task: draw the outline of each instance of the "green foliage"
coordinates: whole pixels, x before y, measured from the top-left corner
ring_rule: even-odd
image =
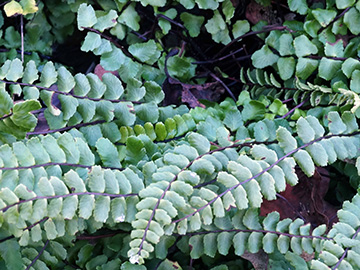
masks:
[[[13,16],[18,14],[25,15],[32,13],[34,13],[39,9],[37,8],[35,0],[25,0],[18,2],[14,0],[12,0],[5,4],[4,9],[5,12],[7,17]]]
[[[260,217],[260,212],[265,200],[276,200],[278,194],[299,181],[295,168],[299,167],[307,177],[313,177],[318,167],[339,167],[345,163],[353,167],[346,174],[356,180],[360,174],[359,94],[360,90],[358,51],[358,4],[353,1],[329,1],[326,6],[309,7],[306,1],[287,1],[290,10],[304,16],[304,22],[287,22],[273,29],[265,27],[262,33],[263,43],[252,55],[250,68],[241,68],[239,79],[245,86],[236,100],[228,98],[219,104],[213,103],[207,107],[163,106],[165,80],[190,83],[196,72],[195,58],[164,48],[166,36],[179,27],[186,38],[196,38],[205,30],[214,42],[228,46],[250,34],[250,23],[245,20],[233,20],[236,11],[231,1],[176,0],[171,6],[165,1],[100,1],[94,6],[91,1],[47,1],[41,2],[11,0],[3,6],[6,16],[24,15],[26,32],[24,44],[13,26],[6,25],[0,44],[9,49],[19,49],[22,44],[34,54],[23,62],[9,51],[1,62],[0,77],[0,267],[6,269],[153,269],[186,269],[190,261],[200,259],[208,269],[233,269],[244,264],[247,253],[263,252],[276,269],[358,269],[360,264],[358,243],[360,200],[358,193],[349,201],[345,201],[337,213],[338,223],[313,226],[302,219],[281,218],[276,211]],[[103,68],[116,74],[75,73],[65,66],[36,57],[37,53],[49,53],[49,48],[55,41],[63,42],[68,35],[77,30],[86,33],[80,50],[96,54]],[[152,11],[157,25],[153,38],[142,38],[135,35],[143,26],[140,11],[143,6]],[[291,98],[297,106],[291,109],[284,100]],[[35,42],[34,37],[42,34],[45,38]],[[177,14],[179,6],[188,11]],[[271,1],[257,1],[267,6]],[[348,33],[349,41],[340,39]],[[305,261],[304,253],[313,255]],[[181,83],[183,90],[191,84]]]

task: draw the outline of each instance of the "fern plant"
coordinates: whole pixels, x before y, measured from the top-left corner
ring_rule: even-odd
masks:
[[[9,51],[0,69],[0,269],[182,269],[188,267],[214,269],[249,269],[250,253],[267,266],[280,269],[360,269],[359,230],[360,197],[357,193],[350,201],[345,201],[337,213],[338,221],[333,224],[311,224],[302,219],[281,218],[276,210],[262,217],[260,211],[264,201],[275,201],[281,192],[299,183],[298,167],[310,178],[318,168],[347,163],[360,175],[360,147],[358,119],[357,63],[356,54],[357,37],[353,37],[343,49],[343,41],[333,42],[337,34],[358,33],[350,17],[359,14],[355,1],[330,1],[324,6],[308,7],[305,1],[287,1],[290,10],[304,16],[304,23],[289,20],[281,26],[256,30],[263,22],[251,28],[246,20],[234,20],[235,8],[231,1],[175,1],[170,4],[165,1],[98,1],[97,5],[80,1],[60,1],[59,8],[51,1],[38,5],[32,0],[18,2],[13,0],[3,5],[6,16],[20,15],[29,20],[27,26],[50,15],[51,21],[68,14],[69,20],[51,28],[53,36],[47,42],[64,39],[70,30],[87,31],[81,49],[99,56],[102,67],[109,71],[101,77],[93,73],[74,73],[67,67],[45,60],[9,57]],[[165,80],[189,90],[191,82],[202,83],[201,79],[192,80],[196,73],[195,55],[185,56],[165,44],[166,37],[177,26],[190,43],[204,30],[225,50],[250,35],[261,34],[264,45],[252,55],[252,68],[242,68],[238,79],[245,85],[237,98],[227,98],[220,103],[207,103],[190,109],[186,106],[163,106]],[[151,38],[139,34],[142,7],[148,7],[153,11],[156,27]],[[25,47],[30,48],[31,30],[25,34]],[[285,101],[291,98],[295,105],[290,108]],[[222,81],[213,71],[213,78]],[[188,11],[178,15],[180,8]]]

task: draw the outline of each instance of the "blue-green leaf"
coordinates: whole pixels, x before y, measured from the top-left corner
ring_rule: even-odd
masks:
[[[276,135],[279,142],[280,147],[283,148],[285,153],[291,152],[297,148],[297,144],[296,140],[291,134],[288,130],[280,126],[276,132]]]
[[[116,76],[109,72],[110,73],[106,73],[102,76],[102,80],[103,82],[107,87],[106,91],[103,98],[115,100],[119,99],[122,95],[124,91],[123,87],[121,82]]]
[[[285,81],[285,80],[289,79],[293,76],[295,69],[295,64],[296,62],[294,58],[292,57],[280,57],[277,63],[277,65],[279,72],[280,78]]]
[[[321,9],[317,8],[317,9],[312,10],[312,13],[315,18],[320,24],[322,27],[326,27],[335,17],[337,14],[335,10],[331,10]]]
[[[344,9],[351,6],[355,3],[355,0],[336,0],[336,7],[339,9]]]
[[[306,119],[302,117],[300,117],[297,122],[296,124],[297,130],[298,135],[304,143],[308,143],[313,140],[314,140],[315,136],[315,132],[308,121],[304,120]]]
[[[248,21],[246,20],[239,20],[235,22],[232,27],[232,30],[234,38],[237,38],[247,33],[250,29],[250,25]]]
[[[89,218],[92,214],[95,204],[95,199],[94,195],[90,195],[86,196],[82,196],[80,199],[79,206],[79,217],[86,219],[90,219]]]
[[[186,12],[182,12],[180,15],[180,19],[183,21],[184,25],[189,32],[189,35],[192,37],[196,37],[200,34],[200,30],[202,25],[204,21],[205,20],[203,16],[197,16]]]
[[[102,42],[100,35],[97,34],[93,32],[88,32],[81,47],[82,52],[83,51],[86,52],[92,51],[101,46]]]
[[[57,81],[57,72],[56,72],[54,64],[51,62],[47,62],[44,66],[42,70],[40,78],[41,84],[41,85],[45,87],[49,87]]]
[[[353,35],[358,35],[360,32],[360,30],[358,26],[360,22],[360,13],[357,8],[353,7],[351,9],[345,13],[344,18],[344,22],[346,26],[347,26],[351,33],[355,34]]]
[[[108,217],[110,209],[110,197],[106,196],[100,196],[95,199],[94,217],[96,221],[105,223]]]
[[[100,63],[101,65],[105,70],[112,71],[118,70],[124,62],[126,57],[122,51],[118,48],[111,44],[111,46],[112,50],[101,55]]]
[[[2,258],[5,262],[6,268],[9,270],[17,270],[22,269],[25,267],[23,263],[22,256],[20,252],[20,247],[18,242],[14,239],[10,239],[0,244],[0,253]]]
[[[6,77],[7,80],[12,81],[16,81],[23,76],[23,65],[20,59],[17,58],[12,61],[11,62],[9,69],[7,72]]]
[[[300,57],[307,56],[311,54],[316,54],[318,51],[317,47],[309,40],[307,36],[303,35],[299,35],[301,36],[296,37],[293,42],[294,44],[296,57],[297,55],[300,59]]]
[[[130,162],[131,163],[135,164],[138,162],[145,156],[146,152],[145,148],[144,147],[144,143],[138,138],[134,136],[131,136],[127,138],[126,143],[126,160]]]
[[[277,62],[279,58],[279,56],[278,56],[272,52],[268,46],[269,45],[264,45],[261,49],[255,52],[251,57],[253,65],[257,68],[262,68],[273,65],[273,64]]]
[[[340,117],[339,113],[334,111],[328,113],[328,118],[329,122],[328,127],[329,125],[329,131],[333,134],[341,134],[345,132],[347,128],[346,126]]]
[[[97,19],[97,21],[94,26],[94,28],[102,32],[106,29],[113,27],[117,24],[116,20],[118,16],[116,11],[114,10],[110,10],[110,11],[103,15],[104,16],[99,16]]]
[[[57,81],[59,91],[65,92],[67,93],[71,91],[74,88],[75,84],[75,80],[74,78],[68,70],[64,67],[60,67],[57,72],[58,72],[58,76]]]
[[[299,149],[294,155],[294,157],[296,161],[299,165],[300,167],[308,177],[312,176],[314,174],[315,170],[314,162],[312,160],[309,154],[305,150]]]
[[[306,80],[316,69],[318,66],[318,60],[308,58],[304,58],[300,57],[297,62],[295,75],[302,79]]]
[[[149,103],[145,103],[140,105],[135,108],[136,115],[142,120],[145,122],[149,122],[154,123],[158,121],[159,116],[159,112],[158,107],[155,102],[151,102]]]
[[[307,10],[308,8],[306,0],[288,0],[288,4],[291,11],[296,11],[300,14],[303,15],[307,13]]]
[[[79,6],[77,20],[78,24],[78,28],[81,32],[82,31],[84,27],[91,27],[97,23],[97,18],[94,10],[92,6],[84,3]]]
[[[248,103],[246,103],[242,112],[243,119],[244,121],[251,120],[258,120],[263,119],[266,109],[266,106],[261,102],[257,100],[252,100]]]
[[[136,31],[138,31],[140,27],[139,23],[140,19],[140,17],[138,13],[136,12],[135,7],[135,3],[131,3],[125,10],[123,10],[118,19],[119,23],[121,23],[127,26],[133,30]]]
[[[157,46],[154,40],[149,40],[148,42],[144,43],[138,43],[131,45],[130,44],[129,51],[130,53],[139,60],[143,62],[147,63],[151,65],[155,63],[158,59],[160,56],[160,50],[158,50]]]
[[[62,215],[64,218],[65,219],[71,219],[73,218],[78,207],[78,196],[74,195],[75,196],[71,196],[64,199],[63,202]]]
[[[94,166],[88,176],[88,180],[87,184],[89,187],[91,191],[96,192],[103,193],[105,190],[105,184],[104,173],[100,166]]]
[[[330,80],[334,77],[336,72],[340,69],[341,69],[342,61],[338,60],[335,60],[326,58],[322,58],[320,61],[319,70],[319,76],[324,79],[326,80]]]
[[[203,135],[196,133],[190,133],[187,137],[187,139],[192,147],[196,148],[199,154],[203,154],[209,151],[210,149],[210,143]]]

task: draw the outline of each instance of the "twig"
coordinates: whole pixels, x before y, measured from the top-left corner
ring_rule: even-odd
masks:
[[[168,184],[168,185],[164,190],[160,197],[158,199],[153,209],[146,227],[144,230],[143,236],[140,243],[139,247],[139,251],[137,253],[140,257],[142,251],[145,240],[150,227],[150,225],[155,216],[155,213],[159,206],[161,201],[165,196],[168,191],[170,190],[172,183],[176,181],[178,178],[180,173],[188,169],[195,161],[200,159],[204,156],[213,154],[213,153],[222,151],[226,149],[235,148],[242,148],[248,146],[250,147],[253,144],[249,143],[241,143],[237,144],[234,144],[229,146],[225,146],[220,148],[215,149],[200,155],[196,158],[188,163],[185,167],[180,170],[180,172],[173,177]],[[179,220],[173,221],[172,223],[180,222],[180,218]],[[189,215],[185,217],[186,218],[192,215],[192,214]]]
[[[332,25],[333,24],[339,19],[344,16],[346,12],[350,10],[353,7],[351,6],[349,7],[348,7],[341,13],[337,16],[326,26],[320,28],[317,32],[317,33],[321,33],[324,29]]]
[[[197,189],[214,183],[218,180],[216,179],[217,178],[213,179],[209,181],[199,184],[194,186],[194,189]]]
[[[207,58],[205,54],[203,52],[193,40],[190,35],[188,30],[185,26],[180,23],[173,20],[165,15],[161,14],[158,14],[156,18],[158,18],[156,19],[162,18],[179,27],[185,32],[186,36],[185,36],[188,40],[191,45],[198,52],[201,57],[205,59]],[[177,32],[174,32],[179,35],[181,35]],[[183,35],[180,36],[184,37]]]
[[[21,60],[23,64],[24,62],[24,36],[23,21],[23,15],[20,15],[20,24],[21,28],[20,26],[21,42]]]
[[[286,103],[292,101],[293,99],[294,98],[289,98],[287,99],[282,101],[282,103]]]
[[[156,68],[155,64],[152,65],[141,61],[139,60],[135,57],[123,46],[117,42],[112,38],[97,30],[93,28],[88,27],[84,27],[82,28],[92,32],[93,32],[99,35],[103,38],[109,41],[123,52],[126,56],[130,58],[135,62],[137,62],[143,65],[151,66]]]
[[[233,52],[232,52],[229,54],[219,58],[210,60],[200,61],[193,62],[190,64],[210,64],[214,63],[219,62],[226,59],[226,58],[230,57],[239,52],[243,50],[243,48],[241,48],[237,50]]]
[[[46,221],[46,220],[50,218],[48,217],[44,217],[44,218],[39,221],[38,221],[31,225],[23,229],[23,231],[28,230],[29,230],[38,224],[44,222],[42,221]],[[16,236],[12,235],[10,236],[9,236],[0,240],[0,243],[4,242],[11,239],[16,238],[14,237]]]
[[[192,267],[193,263],[193,258],[190,258],[190,262],[188,268],[188,270],[193,270],[193,265]]]
[[[38,164],[30,166],[11,167],[0,167],[0,171],[4,171],[19,170],[31,169],[35,168],[51,166],[57,166],[55,165],[63,166],[76,167],[83,168],[87,168],[89,169],[93,166],[78,164],[66,163],[48,162],[50,163]]]
[[[244,55],[246,56],[242,56],[234,58],[228,60],[223,63],[224,64],[230,63],[236,61],[236,62],[246,60],[252,57],[250,56],[252,55]]]
[[[37,53],[37,54],[40,58],[48,60],[51,60],[52,58],[53,57],[42,54],[38,52]],[[4,48],[0,48],[0,53],[7,52],[11,51],[9,50],[11,49]],[[32,55],[33,53],[34,52],[24,51],[24,55]],[[21,54],[21,50],[18,50],[17,48],[16,52],[20,54]]]
[[[106,238],[112,237],[118,235],[120,233],[124,233],[124,231],[120,231],[122,232],[115,232],[110,234],[96,235],[80,235],[76,237],[76,240],[94,240]]]
[[[299,90],[298,88],[288,87],[279,87],[272,85],[265,84],[263,85],[262,86],[270,88],[274,88],[284,90]],[[255,86],[260,84],[252,83],[248,82],[248,83],[243,84],[249,86]],[[236,81],[241,83],[243,82],[235,78],[229,77],[228,79]]]
[[[113,103],[130,102],[134,103],[135,104],[140,104],[143,102],[136,101],[132,101],[119,99],[115,99],[95,98],[91,98],[87,96],[81,96],[75,95],[70,92],[65,92],[54,89],[49,88],[41,86],[34,84],[30,84],[18,82],[15,82],[3,80],[0,79],[0,82],[2,82],[6,84],[12,84],[24,86],[35,87],[41,90],[52,92],[63,95],[71,96],[75,98],[82,99],[86,99],[94,101],[108,101]]]
[[[6,237],[2,239],[0,239],[0,243],[4,242],[11,239],[15,238],[15,236],[13,235]]]
[[[284,115],[280,118],[284,119],[294,112],[297,108],[299,108],[305,104],[309,99],[310,98],[306,98],[306,99],[297,105]]]
[[[342,261],[343,261],[347,254],[350,249],[351,248],[347,247],[340,258],[339,259],[335,266],[332,268],[330,269],[333,270],[337,269],[340,265]],[[351,239],[353,239],[357,238],[358,235],[360,231],[360,227],[359,227],[354,234]]]
[[[185,137],[186,136],[186,132],[185,134],[181,135],[171,138],[157,141],[155,139],[153,142],[154,144],[165,143],[172,141],[180,140],[181,139]],[[126,144],[121,142],[117,142],[113,144],[118,145],[120,145],[125,146]],[[197,130],[195,129],[193,130],[188,130],[194,132]]]
[[[215,58],[216,58],[220,55],[233,44],[238,41],[245,37],[246,37],[263,33],[268,32],[275,30],[287,30],[290,32],[294,31],[290,29],[286,26],[280,26],[276,25],[274,26],[269,26],[265,28],[263,28],[263,30],[249,32],[234,39],[230,42],[217,53],[214,57]]]
[[[1,117],[0,116],[0,120],[3,120],[7,118],[12,116],[13,115],[12,111],[11,113],[4,115]]]
[[[131,29],[131,33],[135,35],[139,38],[146,42],[147,40],[148,42],[148,38],[144,37],[150,32],[145,32],[144,34],[140,34],[139,32],[132,30]]]
[[[337,57],[327,56],[311,55],[307,55],[309,56],[305,56],[304,58],[317,59],[328,58],[326,59],[339,60],[344,61],[348,59],[347,57]],[[356,57],[357,58],[353,58],[359,60],[360,60],[360,58]]]
[[[91,125],[94,125],[106,122],[105,120],[99,120],[95,121],[86,123],[82,123],[75,125],[62,128],[51,130],[33,132],[29,132],[25,135],[27,136],[34,135],[39,135],[52,133],[65,131],[70,130],[73,128],[78,128]]]
[[[300,217],[306,224],[306,218],[298,211],[295,208],[285,197],[277,193],[276,196],[281,199],[292,209],[294,213],[296,213],[298,217]]]
[[[105,196],[113,198],[124,197],[124,198],[128,197],[137,196],[139,195],[134,193],[124,194],[115,194],[96,192],[79,192],[75,193],[70,193],[61,195],[47,196],[40,196],[34,197],[30,199],[22,200],[12,204],[8,205],[7,206],[0,209],[0,212],[6,212],[9,208],[25,203],[37,200],[44,199],[48,199],[65,198],[73,196],[89,195],[100,196]]]
[[[250,232],[248,233],[257,232],[266,234],[269,233],[279,235],[283,235],[292,238],[307,238],[314,239],[329,240],[333,240],[333,238],[325,237],[321,236],[307,235],[299,235],[282,232],[266,230],[256,229],[230,229],[228,230],[220,230],[206,231],[187,233],[186,235],[188,236],[201,235],[213,233],[230,232]],[[177,236],[176,232],[174,235]]]
[[[175,48],[173,49],[166,55],[164,65],[164,71],[167,78],[172,78],[169,73],[168,71],[168,67],[167,62],[168,64],[168,59],[173,56],[174,56],[179,53],[179,49]]]
[[[74,269],[82,269],[78,267],[74,265],[73,265],[68,261],[67,260],[63,260],[64,264],[65,264],[70,267]]]
[[[29,230],[34,227],[38,224],[39,224],[49,219],[49,217],[44,217],[44,218],[38,221],[24,229],[25,230]]]
[[[119,12],[119,16],[126,10],[124,9],[128,9],[126,8],[133,2],[130,0],[128,0],[124,6],[123,6]]]
[[[264,169],[260,172],[256,174],[244,181],[240,182],[237,184],[227,189],[221,193],[216,196],[207,203],[193,212],[184,216],[184,217],[172,221],[172,223],[177,223],[190,217],[201,211],[210,205],[218,199],[222,197],[229,192],[230,192],[236,188],[241,185],[243,185],[253,180],[262,175],[274,167],[286,158],[294,154],[300,150],[309,146],[324,139],[328,139],[334,137],[343,137],[354,136],[360,134],[360,131],[359,131],[348,134],[332,134],[321,137],[311,141],[289,152],[280,158],[274,163]],[[173,180],[169,183],[171,184]],[[159,200],[162,199],[161,197]],[[167,191],[166,189],[165,192]]]
[[[45,244],[38,254],[31,263],[27,266],[26,270],[30,269],[36,262],[40,257],[43,253],[48,245],[50,241],[48,239],[45,243]]]
[[[222,85],[226,90],[231,97],[235,102],[237,101],[235,96],[234,95],[224,82],[213,73],[211,71],[210,76],[212,77]]]
[[[5,5],[11,1],[9,0],[10,1],[6,1],[0,4],[0,7],[4,5]]]

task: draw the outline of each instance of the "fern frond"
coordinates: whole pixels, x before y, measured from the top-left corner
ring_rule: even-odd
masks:
[[[223,218],[226,210],[233,208],[242,209],[260,208],[263,196],[270,201],[276,199],[276,192],[284,191],[286,182],[294,185],[297,181],[297,177],[294,173],[295,165],[299,165],[302,170],[309,176],[313,175],[316,163],[325,166],[330,163],[327,153],[320,143],[325,142],[333,146],[327,150],[332,154],[335,154],[335,159],[350,159],[358,155],[358,141],[355,137],[359,132],[342,134],[346,131],[353,131],[358,129],[350,115],[343,116],[346,121],[342,120],[337,112],[332,112],[329,116],[329,135],[324,136],[325,131],[316,118],[310,116],[306,118],[300,118],[297,122],[296,131],[303,144],[299,146],[297,141],[293,136],[290,131],[282,127],[278,128],[276,134],[281,150],[274,151],[257,142],[231,145],[215,149],[210,151],[210,143],[206,138],[195,133],[187,136],[189,147],[196,147],[191,162],[186,156],[166,154],[163,158],[163,162],[159,163],[161,172],[156,172],[155,167],[151,182],[140,195],[141,199],[137,206],[142,222],[133,223],[138,233],[133,236],[132,248],[128,253],[132,261],[142,262],[145,256],[150,256],[151,243],[156,245],[164,234],[173,232],[177,228],[181,234],[199,230],[205,226],[213,224],[213,218]],[[187,193],[176,195],[171,191],[172,186],[178,182],[180,176],[188,171],[193,180],[189,180],[193,187],[189,186]],[[232,149],[239,149],[250,146],[250,151],[240,152],[234,152],[234,156],[223,163],[224,159],[218,159],[212,154]],[[150,245],[146,251],[142,252],[143,242]],[[159,225],[162,229],[153,231],[155,224]],[[214,178],[217,179],[206,185],[201,185]],[[296,246],[297,253],[303,249]],[[202,179],[201,183],[198,181],[192,182],[196,179]],[[341,148],[341,144],[348,146]],[[177,227],[173,226],[178,223]],[[296,240],[292,240],[295,244]]]
[[[86,75],[80,74],[72,75],[65,67],[55,68],[52,62],[48,62],[39,74],[33,61],[29,61],[24,69],[19,59],[6,61],[0,69],[1,73],[0,79],[5,90],[5,84],[9,84],[13,94],[22,95],[27,99],[24,104],[35,103],[31,107],[22,108],[19,103],[12,108],[12,99],[7,92],[3,91],[4,100],[9,100],[8,105],[1,110],[4,121],[14,121],[15,127],[21,124],[28,129],[24,131],[31,131],[37,124],[27,116],[29,122],[26,126],[23,118],[30,112],[40,108],[32,99],[40,99],[46,106],[44,114],[50,129],[57,129],[69,126],[101,120],[108,122],[113,120],[120,125],[134,125],[135,117],[131,114],[136,113],[140,121],[156,123],[159,118],[159,110],[157,104],[162,101],[164,96],[159,85],[152,81],[132,87],[123,88],[122,83],[117,77],[110,73],[105,73],[101,81],[97,75],[90,73]],[[23,138],[25,132],[18,132],[17,136]],[[14,114],[9,115],[11,108]],[[8,117],[12,120],[4,120]]]

